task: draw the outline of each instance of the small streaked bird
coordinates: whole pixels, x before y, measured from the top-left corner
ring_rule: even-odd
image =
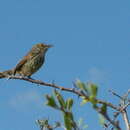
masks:
[[[0,72],[0,78],[4,78],[9,76],[18,74],[19,75],[25,77],[30,77],[36,72],[40,69],[43,64],[45,60],[45,55],[47,51],[51,46],[52,48],[52,45],[48,45],[43,43],[37,43],[39,44],[35,44],[32,48],[27,54],[28,55],[24,56],[16,66],[16,67],[11,70],[3,71],[5,72]]]

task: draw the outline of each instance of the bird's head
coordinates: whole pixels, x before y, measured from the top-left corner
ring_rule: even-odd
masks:
[[[52,45],[41,43],[37,43],[39,44],[35,44],[32,49],[33,50],[35,50],[35,53],[41,53],[45,54],[48,49],[54,46]]]
[[[54,46],[52,45],[50,45],[42,43],[39,43],[35,45],[40,49],[44,50],[45,51]]]

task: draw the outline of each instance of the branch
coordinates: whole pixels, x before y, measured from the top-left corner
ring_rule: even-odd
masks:
[[[118,94],[112,90],[109,90],[109,92],[110,92],[115,96],[116,96],[122,100],[123,100],[125,99]]]
[[[47,86],[52,88],[59,89],[63,91],[65,91],[73,93],[79,96],[85,96],[86,99],[89,99],[89,97],[85,95],[81,92],[77,90],[76,90],[73,88],[66,88],[62,86],[59,86],[53,83],[47,83],[40,80],[36,80],[31,78],[29,78],[18,76],[10,76],[9,79],[17,79],[22,80],[36,84],[44,86]],[[109,107],[118,111],[120,111],[120,109],[116,106],[109,102],[104,101],[97,99],[96,98],[97,102],[97,103],[101,104],[105,104]]]
[[[118,122],[116,122],[110,119],[110,118],[107,113],[105,114],[101,113],[104,117],[104,118],[110,122],[117,130],[121,130],[120,126],[119,126]]]
[[[89,96],[86,95],[81,91],[74,88],[66,88],[62,86],[59,86],[53,83],[47,83],[40,80],[32,79],[32,78],[17,76],[13,76],[13,75],[11,76],[6,76],[3,78],[14,79],[23,80],[29,82],[39,85],[46,86],[56,89],[60,89],[60,90],[72,93],[78,95],[76,96],[84,97],[88,100],[89,100]],[[97,103],[106,105],[107,106],[119,112],[121,112],[121,111],[120,107],[118,107],[109,102],[103,101],[104,100],[95,99]],[[120,129],[119,124],[112,120],[111,120],[107,114],[105,115],[104,115],[101,113],[104,117],[106,120],[107,120],[114,126],[119,130],[121,130],[121,127]]]
[[[128,96],[130,92],[130,90],[128,90],[128,92],[123,96],[118,95],[117,93],[111,90],[110,91],[113,95],[118,97],[119,98],[120,98],[121,102],[120,106],[121,104],[120,108],[120,112],[117,112],[118,115],[121,113],[126,126],[126,129],[129,130],[130,130],[129,119],[128,120],[128,115],[126,110],[127,108],[130,104],[130,99],[129,101]],[[128,102],[126,105],[126,100]]]
[[[123,120],[124,120],[126,127],[127,130],[130,130],[130,128],[128,116],[126,109],[122,111]]]
[[[118,130],[122,130],[121,129],[119,125],[119,122],[111,119],[108,114],[106,109],[106,111],[103,111],[103,109],[99,107],[95,107],[95,110],[103,116],[110,124],[109,125],[112,124],[110,125],[114,125],[112,126]],[[108,125],[106,126],[108,127]],[[104,125],[105,125],[105,124],[104,123]]]

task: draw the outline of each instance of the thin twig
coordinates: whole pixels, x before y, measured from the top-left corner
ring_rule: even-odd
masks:
[[[112,90],[109,90],[109,92],[110,92],[115,96],[116,96],[122,100],[123,100],[123,97],[122,97],[118,94]]]
[[[100,108],[98,107],[94,109],[99,113],[111,124],[118,130],[122,130],[121,129],[119,125],[119,122],[111,119],[107,113],[108,112],[102,112]],[[107,124],[107,126],[108,126],[108,125]]]
[[[116,130],[121,130],[120,126],[119,126],[118,122],[116,122],[110,119],[108,115],[109,114],[102,114],[106,120],[107,120],[116,128],[118,129]]]

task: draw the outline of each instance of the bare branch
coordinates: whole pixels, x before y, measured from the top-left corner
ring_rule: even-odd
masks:
[[[119,122],[111,119],[107,113],[106,111],[105,113],[100,110],[99,108],[96,108],[96,111],[102,115],[106,120],[118,130],[122,130],[121,129],[119,125]],[[109,125],[108,123],[107,127]]]
[[[107,115],[109,114],[102,114],[106,120],[107,120],[116,128],[118,129],[116,130],[121,130],[120,126],[119,126],[118,122],[116,122],[110,119],[111,118]]]
[[[17,79],[22,80],[36,84],[44,86],[53,87],[51,88],[61,89],[59,90],[70,92],[75,94],[79,96],[85,96],[86,99],[90,98],[88,96],[83,94],[83,93],[78,90],[76,90],[72,88],[66,88],[62,86],[59,86],[53,83],[47,83],[40,80],[36,80],[31,78],[29,78],[18,76],[10,76],[9,79]],[[111,103],[97,99],[96,98],[97,102],[97,103],[101,104],[105,104],[109,107],[118,111],[120,111],[120,109],[116,106]]]
[[[130,130],[129,119],[128,120],[128,115],[126,110],[124,110],[120,113],[122,113],[123,119],[125,123],[126,127],[126,130]]]
[[[10,76],[9,79],[15,79],[22,80],[33,83],[39,85],[46,86],[56,89],[61,89],[59,90],[70,92],[77,95],[78,96],[82,96],[86,98],[87,99],[88,99],[90,98],[86,95],[85,95],[79,90],[72,88],[66,88],[62,86],[59,86],[53,83],[47,83],[40,80],[38,80],[30,78],[18,76]],[[126,111],[125,113],[123,108],[122,110],[121,107],[118,107],[109,102],[104,101],[102,100],[96,99],[96,102],[100,104],[104,104],[113,109],[116,110],[116,111],[121,113],[123,110],[123,113],[122,114],[124,118],[123,118],[126,123],[127,121],[127,128],[128,126],[128,122],[129,124],[128,120]],[[110,119],[108,115],[107,114],[103,114],[105,115],[101,114],[103,115],[105,119],[107,120],[115,127],[119,130],[121,130],[121,128],[119,126],[118,122],[116,122]],[[125,108],[129,105],[128,103],[126,107],[125,105]]]
[[[128,98],[130,91],[129,89],[126,94],[123,95],[125,96],[121,96],[115,92],[111,90],[110,91],[113,95],[118,97],[118,99],[119,97],[121,101],[120,108],[120,112],[115,113],[118,115],[121,113],[124,121],[125,123],[126,129],[129,130],[130,130],[129,119],[128,120],[128,115],[126,110],[127,108],[130,104],[130,102]]]
[[[116,96],[122,100],[123,100],[123,97],[122,97],[118,94],[112,90],[109,90],[109,92],[110,92],[115,96]]]

